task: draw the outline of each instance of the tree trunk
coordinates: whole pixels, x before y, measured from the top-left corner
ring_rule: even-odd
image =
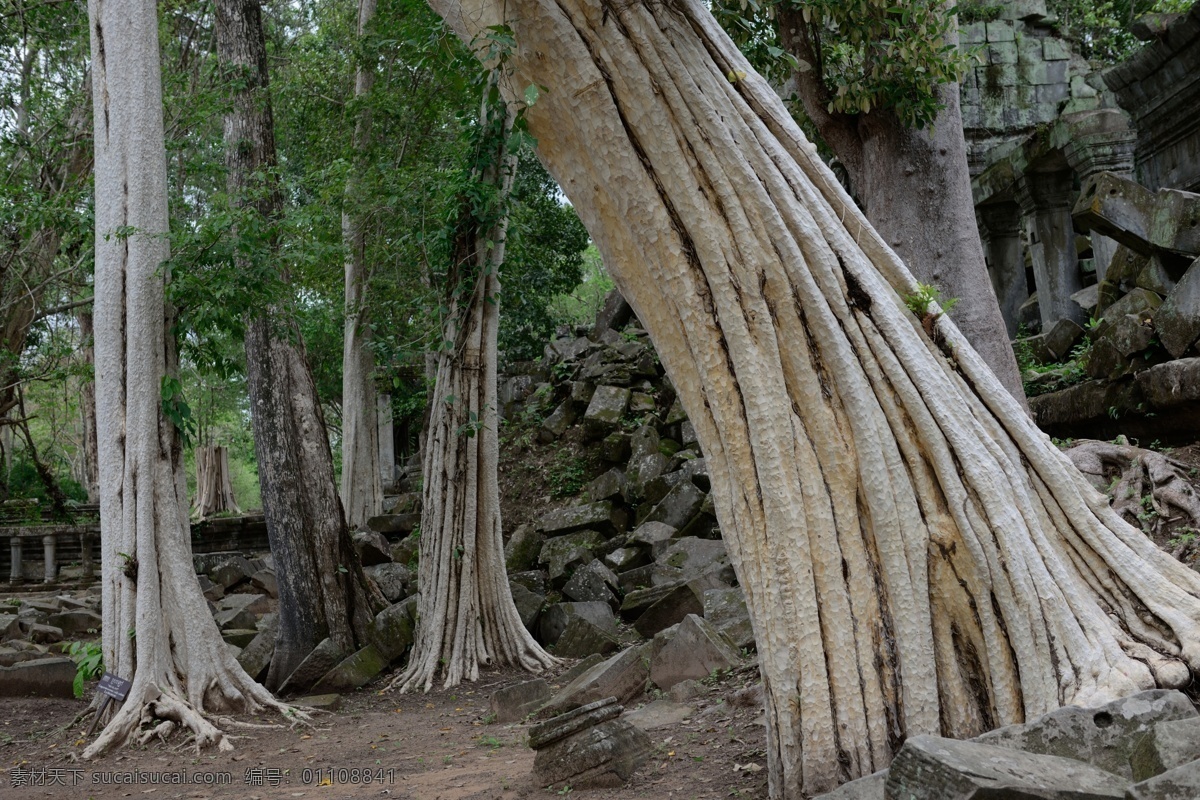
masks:
[[[453,262],[447,282],[446,302],[451,308],[442,337],[454,347],[440,351],[423,459],[423,512],[418,566],[419,604],[418,628],[407,668],[389,684],[389,688],[429,690],[441,665],[446,689],[477,678],[480,664],[508,664],[536,672],[558,662],[543,650],[524,627],[511,596],[504,559],[498,485],[497,336],[499,317],[499,273],[504,257],[507,216],[502,210],[497,220],[483,221],[464,199],[454,243]],[[501,102],[499,109],[487,98],[495,84],[488,83],[481,111],[481,149],[485,154],[478,181],[497,188],[499,208],[505,207],[517,159],[506,150],[511,118]]]
[[[907,736],[930,733],[960,737],[1041,714],[1065,703],[1094,703],[1154,685],[1183,686],[1200,663],[1200,577],[1171,559],[1120,518],[1035,426],[951,321],[932,306],[917,319],[901,299],[915,290],[915,280],[842,189],[768,84],[756,74],[699,0],[665,4],[612,4],[586,0],[511,0],[506,3],[435,0],[434,5],[465,40],[506,21],[516,30],[513,92],[533,82],[547,88],[527,116],[541,156],[583,218],[618,286],[650,333],[697,432],[709,468],[716,512],[752,615],[765,691],[770,794],[798,799],[885,767]]]
[[[815,69],[795,73],[792,81],[807,113],[847,170],[851,191],[881,238],[891,247],[919,281],[938,287],[942,297],[958,299],[951,315],[955,323],[1008,390],[1024,406],[1025,400],[1021,377],[987,269],[974,209],[957,85],[942,85],[937,91],[942,108],[933,124],[921,130],[906,127],[892,111],[883,108],[859,115],[831,114],[826,109],[829,99]],[[816,58],[803,35],[806,28],[799,6],[780,7],[777,18],[781,41],[786,49],[810,65]]]
[[[370,346],[371,335],[366,313],[367,291],[370,275],[365,262],[365,236],[362,219],[356,214],[355,205],[360,201],[358,176],[352,171],[346,187],[346,209],[342,218],[343,239],[347,252],[345,264],[345,310],[342,408],[343,412],[341,493],[349,526],[354,529],[365,528],[368,519],[382,513],[382,482],[380,469],[374,356]],[[354,143],[360,169],[363,161],[362,152],[369,142],[371,123],[369,109],[363,108],[356,125]],[[361,99],[370,93],[376,77],[372,66],[361,64],[356,69],[355,97]],[[358,39],[363,40],[375,14],[376,0],[359,0],[358,21]]]
[[[200,520],[216,514],[229,512],[240,513],[231,485],[228,455],[228,448],[220,446],[204,446],[196,449],[195,455],[197,478],[196,492],[192,508],[194,516]]]
[[[99,503],[97,440],[97,427],[95,397],[93,328],[93,311],[83,311],[77,315],[82,343],[81,354],[83,363],[93,374],[82,378],[80,388],[80,409],[82,426],[83,474],[88,503]]]
[[[287,711],[243,671],[229,651],[209,613],[192,564],[180,436],[162,411],[160,382],[174,367],[175,355],[168,331],[161,263],[168,257],[166,174],[156,8],[152,0],[94,0],[89,4],[96,126],[95,344],[102,545],[103,652],[106,671],[133,681],[127,697],[101,734],[82,754],[89,759],[137,735],[144,724],[159,720],[152,732],[163,736],[178,726],[191,730],[198,743],[233,749],[227,738],[204,716],[205,712],[251,712],[266,707]]]
[[[328,437],[312,374],[304,355],[301,335],[294,320],[282,305],[270,308],[248,322],[245,339],[248,384],[263,506],[279,587],[279,634],[266,685],[276,689],[326,636],[348,655],[364,644],[375,606],[383,599],[370,591],[349,534],[338,495]],[[223,70],[244,79],[224,120],[228,189],[235,202],[251,206],[269,223],[280,215],[282,202],[276,177],[276,159],[265,46],[260,7],[256,0],[217,0],[217,52]],[[252,243],[278,257],[275,241]]]

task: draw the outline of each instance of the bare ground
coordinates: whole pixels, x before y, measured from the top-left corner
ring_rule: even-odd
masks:
[[[534,753],[525,745],[529,724],[489,725],[489,697],[494,690],[529,677],[513,670],[486,672],[477,683],[421,695],[381,694],[387,675],[357,693],[345,695],[339,711],[318,716],[312,727],[241,730],[233,753],[200,752],[182,740],[132,747],[93,762],[79,762],[90,720],[69,725],[86,706],[84,701],[25,699],[0,701],[0,796],[6,798],[152,798],[242,798],[246,799],[390,797],[417,800],[498,800],[584,796],[595,800],[766,797],[765,731],[760,707],[737,707],[737,691],[758,679],[756,669],[748,667],[702,686],[700,695],[686,702],[697,710],[688,720],[649,732],[655,752],[623,789],[585,790],[534,786],[532,775]],[[206,782],[221,781],[223,785],[162,785],[163,776]],[[259,724],[274,721],[261,717],[238,719]],[[113,781],[133,778],[139,783],[113,785]]]

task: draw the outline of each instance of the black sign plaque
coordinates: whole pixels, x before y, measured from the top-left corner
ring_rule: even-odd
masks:
[[[131,682],[107,672],[102,676],[98,685],[98,692],[118,701],[123,701],[126,697],[131,686]]]

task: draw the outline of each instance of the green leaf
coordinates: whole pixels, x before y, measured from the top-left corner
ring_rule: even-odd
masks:
[[[530,84],[524,91],[524,99],[527,107],[532,107],[537,101],[539,97],[539,90],[538,86],[534,84]]]

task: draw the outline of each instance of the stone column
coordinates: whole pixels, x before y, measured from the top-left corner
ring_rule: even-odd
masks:
[[[50,534],[42,537],[44,553],[44,583],[54,583],[57,578],[56,549],[56,535]]]
[[[1029,296],[1020,231],[1020,208],[1015,202],[1007,201],[980,206],[976,209],[983,240],[989,274],[1010,339],[1016,338],[1019,324],[1019,309]]]
[[[393,419],[390,395],[381,393],[377,397],[377,417],[378,431],[379,465],[384,492],[391,490],[396,480],[395,469],[395,453],[393,431]]]
[[[93,545],[93,534],[89,532],[80,534],[81,559],[82,567],[82,583],[89,584],[94,581],[94,561],[92,545]]]
[[[19,584],[23,582],[22,562],[22,540],[20,536],[12,536],[10,539],[11,552],[10,575],[10,582],[13,584]]]
[[[1102,170],[1134,180],[1134,151],[1136,143],[1136,132],[1128,129],[1107,131],[1079,137],[1070,142],[1062,149],[1068,163],[1075,172],[1081,183]],[[1108,237],[1096,232],[1090,232],[1097,281],[1103,281],[1118,243]]]
[[[1069,296],[1083,288],[1078,262],[1071,211],[1073,196],[1072,173],[1068,170],[1054,172],[1033,172],[1022,175],[1018,182],[1017,198],[1031,235],[1031,251],[1043,332],[1049,332],[1057,320],[1067,318],[1083,325],[1087,315]]]

